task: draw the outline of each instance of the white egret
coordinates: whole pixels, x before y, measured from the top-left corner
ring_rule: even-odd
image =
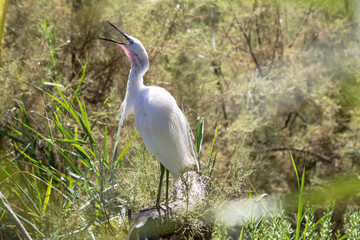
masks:
[[[149,60],[147,52],[141,42],[137,39],[126,34],[111,23],[107,22],[112,26],[126,38],[129,44],[109,39],[100,38],[104,40],[118,44],[124,51],[131,63],[131,68],[128,79],[126,96],[121,106],[121,117],[119,123],[118,137],[122,123],[132,114],[135,113],[135,124],[137,131],[141,133],[144,142],[148,150],[155,155],[160,162],[161,167],[161,171],[159,187],[156,205],[159,206],[162,181],[166,167],[167,184],[166,189],[166,201],[168,198],[168,173],[171,172],[176,181],[182,172],[195,167],[195,156],[192,146],[191,131],[187,119],[178,106],[173,96],[163,88],[155,86],[145,86],[143,83],[143,77],[149,68]]]

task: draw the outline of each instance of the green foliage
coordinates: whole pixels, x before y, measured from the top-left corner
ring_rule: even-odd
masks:
[[[299,190],[295,197],[296,201],[291,201],[286,198],[280,201],[264,200],[271,202],[270,208],[263,204],[254,207],[249,204],[250,208],[265,207],[266,214],[256,219],[249,219],[246,223],[242,222],[239,226],[235,226],[237,230],[230,232],[227,226],[223,227],[215,226],[213,233],[213,239],[228,239],[229,237],[243,239],[356,239],[358,231],[356,227],[358,223],[356,222],[359,212],[355,210],[351,210],[346,214],[347,216],[344,221],[344,227],[343,231],[338,230],[336,236],[334,233],[334,220],[335,199],[341,199],[341,196],[334,196],[327,199],[327,206],[320,216],[314,214],[314,206],[319,206],[325,202],[314,202],[315,197],[309,198],[308,194],[304,190],[305,169],[303,169],[302,179],[299,178],[297,167],[291,153],[290,158],[293,163],[295,174],[298,181],[298,186]],[[297,214],[288,214],[288,211],[295,212],[291,206],[297,206]],[[321,192],[311,191],[311,195],[321,194]],[[252,196],[250,193],[248,201],[253,201]],[[350,183],[342,183],[345,188]],[[283,205],[288,206],[284,209]],[[337,192],[340,195],[343,193]],[[256,209],[251,210],[256,212]],[[313,202],[309,201],[311,198]]]
[[[1,0],[0,3],[0,36],[0,66],[2,66],[2,42],[5,22],[5,18],[8,6],[9,1],[7,0]]]
[[[354,210],[350,212],[349,216],[345,218],[344,228],[345,232],[345,237],[348,239],[358,239],[360,236],[359,227],[360,221],[360,214],[359,210]]]
[[[324,215],[320,220],[321,220],[320,233],[320,238],[318,239],[324,239],[322,240],[329,239],[332,237],[332,221],[331,221],[333,213],[333,207],[329,206]]]
[[[260,238],[307,239],[335,237],[333,229],[340,226],[332,223],[333,209],[327,209],[321,218],[315,213],[318,205],[324,206],[331,197],[350,205],[357,201],[358,181],[356,175],[359,165],[359,89],[358,2],[349,0],[343,1],[330,0],[284,1],[252,0],[238,1],[116,1],[112,0],[68,1],[9,1],[2,52],[3,58],[0,81],[1,130],[3,154],[0,163],[0,185],[33,236],[55,238],[69,232],[65,237],[88,237],[92,234],[105,238],[126,235],[127,227],[123,218],[120,231],[116,231],[111,217],[123,217],[125,208],[136,210],[153,204],[156,194],[158,168],[156,160],[146,150],[131,121],[123,126],[119,144],[123,151],[113,159],[109,154],[116,141],[117,113],[125,94],[129,64],[118,48],[99,42],[96,37],[116,38],[105,23],[105,19],[112,21],[127,33],[140,39],[149,53],[150,69],[145,76],[145,84],[162,86],[172,93],[189,120],[195,136],[194,151],[198,158],[198,167],[204,176],[212,176],[213,184],[209,199],[213,202],[242,197],[251,184],[257,192],[267,192],[272,195],[296,191],[301,193],[289,201],[295,203],[290,215],[285,210],[271,220],[266,219],[241,230],[242,239],[252,236]],[[339,230],[338,239],[356,238],[357,211],[345,217],[344,234]],[[226,231],[214,225],[214,238],[226,239]],[[0,219],[8,222],[8,214],[0,210]],[[346,177],[328,180],[339,173]],[[292,155],[290,163],[287,153],[290,148]]]
[[[26,213],[36,217],[41,229],[26,218],[18,215],[35,230],[34,234],[46,235],[44,232],[48,226],[43,222],[47,215],[47,209],[61,213],[55,221],[63,220],[74,207],[80,207],[80,210],[94,212],[83,219],[83,224],[78,224],[72,227],[88,228],[95,224],[103,223],[113,229],[108,219],[122,214],[122,211],[117,212],[109,211],[115,206],[110,202],[118,196],[120,187],[124,187],[121,182],[115,181],[113,177],[121,166],[119,161],[109,163],[109,159],[106,140],[107,136],[105,131],[103,146],[99,145],[98,138],[92,133],[98,118],[90,120],[84,103],[74,96],[75,102],[73,103],[65,96],[55,81],[54,84],[58,92],[57,96],[39,88],[52,100],[45,109],[45,116],[35,111],[29,112],[21,106],[9,113],[13,121],[5,128],[4,133],[13,140],[13,145],[16,155],[7,165],[3,171],[0,183],[3,187],[15,192],[18,198],[27,209]],[[52,188],[62,198],[51,198]],[[120,155],[119,159],[123,158],[128,149],[128,145]],[[122,204],[127,204],[128,198],[122,198]],[[38,129],[33,128],[40,125],[44,126]],[[14,179],[13,175],[17,175],[19,179]]]
[[[211,177],[211,176],[213,172],[216,159],[216,154],[214,154],[214,148],[216,140],[217,134],[217,127],[216,127],[214,135],[213,140],[209,154],[209,155],[205,161],[204,165],[205,165],[203,169],[202,170],[200,166],[201,154],[204,140],[204,136],[205,122],[203,117],[198,117],[197,119],[196,144],[196,154],[195,152],[197,168],[198,172],[203,174],[203,175]]]
[[[336,238],[333,232],[333,224],[332,220],[333,214],[333,208],[330,204],[319,220],[315,221],[314,210],[308,206],[304,208],[305,212],[304,217],[306,221],[304,223],[301,229],[301,239],[307,239],[311,240],[316,239],[357,239],[359,233],[357,229],[359,212],[355,210],[349,211],[345,219],[344,230],[345,235],[338,232]],[[268,218],[257,222],[253,222],[246,226],[241,228],[240,232],[236,235],[241,239],[297,239],[296,227],[295,230],[292,224],[292,221],[287,213],[280,207],[278,214],[272,218]],[[219,228],[214,228],[213,239],[228,239],[229,236],[226,233],[226,228],[221,231]]]

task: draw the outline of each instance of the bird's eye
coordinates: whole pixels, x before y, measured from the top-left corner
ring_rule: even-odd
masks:
[[[133,44],[135,42],[132,40],[130,40],[130,44]]]

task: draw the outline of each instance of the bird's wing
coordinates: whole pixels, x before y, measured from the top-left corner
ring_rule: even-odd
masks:
[[[188,134],[189,134],[188,124],[185,116],[177,105],[175,99],[165,89],[158,87],[147,87],[139,93],[135,102],[135,124],[137,129],[141,134],[145,144],[149,151],[154,154],[163,165],[176,177],[178,176],[181,169],[191,164],[194,164],[194,160],[191,154]]]

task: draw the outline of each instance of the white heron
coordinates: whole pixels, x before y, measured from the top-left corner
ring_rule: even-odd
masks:
[[[109,22],[107,22],[126,38],[129,44],[109,39],[101,38],[100,39],[112,42],[118,44],[124,51],[131,63],[131,70],[130,70],[125,98],[121,106],[121,117],[119,123],[118,138],[122,124],[131,114],[135,113],[135,124],[137,131],[141,133],[144,142],[148,150],[157,157],[160,162],[161,170],[159,187],[156,204],[159,207],[161,189],[164,173],[166,167],[166,201],[168,198],[168,175],[170,170],[176,182],[182,172],[198,166],[192,146],[191,131],[187,119],[178,106],[174,98],[168,91],[163,88],[155,86],[145,86],[143,83],[143,77],[149,68],[149,60],[148,55],[144,47],[140,41],[134,37],[127,35],[113,24]],[[113,154],[116,155],[116,149]]]

